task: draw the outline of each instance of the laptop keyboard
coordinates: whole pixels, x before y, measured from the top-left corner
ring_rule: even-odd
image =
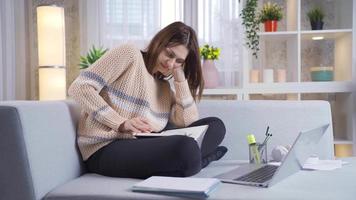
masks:
[[[274,173],[275,173],[279,166],[271,165],[266,165],[249,173],[245,175],[235,179],[233,180],[239,181],[252,182],[259,183],[263,183],[266,181],[271,179]]]

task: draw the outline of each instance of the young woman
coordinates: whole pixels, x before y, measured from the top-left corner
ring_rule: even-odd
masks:
[[[156,34],[145,51],[141,51],[132,45],[123,45],[108,52],[90,67],[81,73],[69,88],[69,95],[82,106],[82,111],[78,129],[78,144],[83,158],[90,172],[109,176],[137,178],[146,178],[153,175],[170,176],[190,176],[198,172],[210,162],[221,158],[227,150],[224,146],[218,147],[225,135],[225,127],[222,121],[213,117],[198,120],[198,111],[195,101],[200,99],[203,89],[203,82],[199,52],[199,47],[195,31],[190,27],[180,22],[176,22],[169,25]],[[186,136],[173,136],[137,139],[132,134],[136,132],[157,132],[174,127],[185,127],[201,125],[209,125],[200,149],[194,139]],[[168,79],[173,78],[174,93],[172,92]]]

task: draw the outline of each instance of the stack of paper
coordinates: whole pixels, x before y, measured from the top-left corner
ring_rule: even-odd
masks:
[[[151,193],[158,194],[177,196],[187,197],[194,198],[207,198],[212,191],[220,184],[220,180],[213,178],[187,178],[171,177],[153,176],[145,180],[136,184],[132,187],[132,191],[137,192]]]
[[[333,170],[339,168],[341,168],[343,163],[341,160],[319,160],[319,158],[317,157],[310,157],[303,166],[303,169],[312,170],[324,170],[328,171]]]

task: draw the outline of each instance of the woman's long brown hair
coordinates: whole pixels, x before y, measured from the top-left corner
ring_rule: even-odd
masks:
[[[190,91],[195,101],[199,99],[200,101],[204,86],[204,82],[202,74],[201,64],[199,50],[199,46],[196,34],[194,30],[190,27],[181,22],[174,22],[164,28],[155,35],[148,46],[143,54],[144,58],[145,64],[149,73],[153,74],[153,68],[155,67],[159,55],[165,48],[180,45],[184,45],[188,50],[188,54],[185,61],[184,66],[184,73],[189,85]]]

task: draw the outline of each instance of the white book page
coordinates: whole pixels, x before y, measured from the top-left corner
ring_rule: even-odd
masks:
[[[199,146],[200,147],[204,136],[206,131],[207,131],[208,125],[203,125],[201,126],[197,126],[186,128],[182,128],[169,130],[163,131],[160,133],[134,133],[134,136],[147,137],[168,136],[177,135],[183,135],[194,138],[197,142]]]

